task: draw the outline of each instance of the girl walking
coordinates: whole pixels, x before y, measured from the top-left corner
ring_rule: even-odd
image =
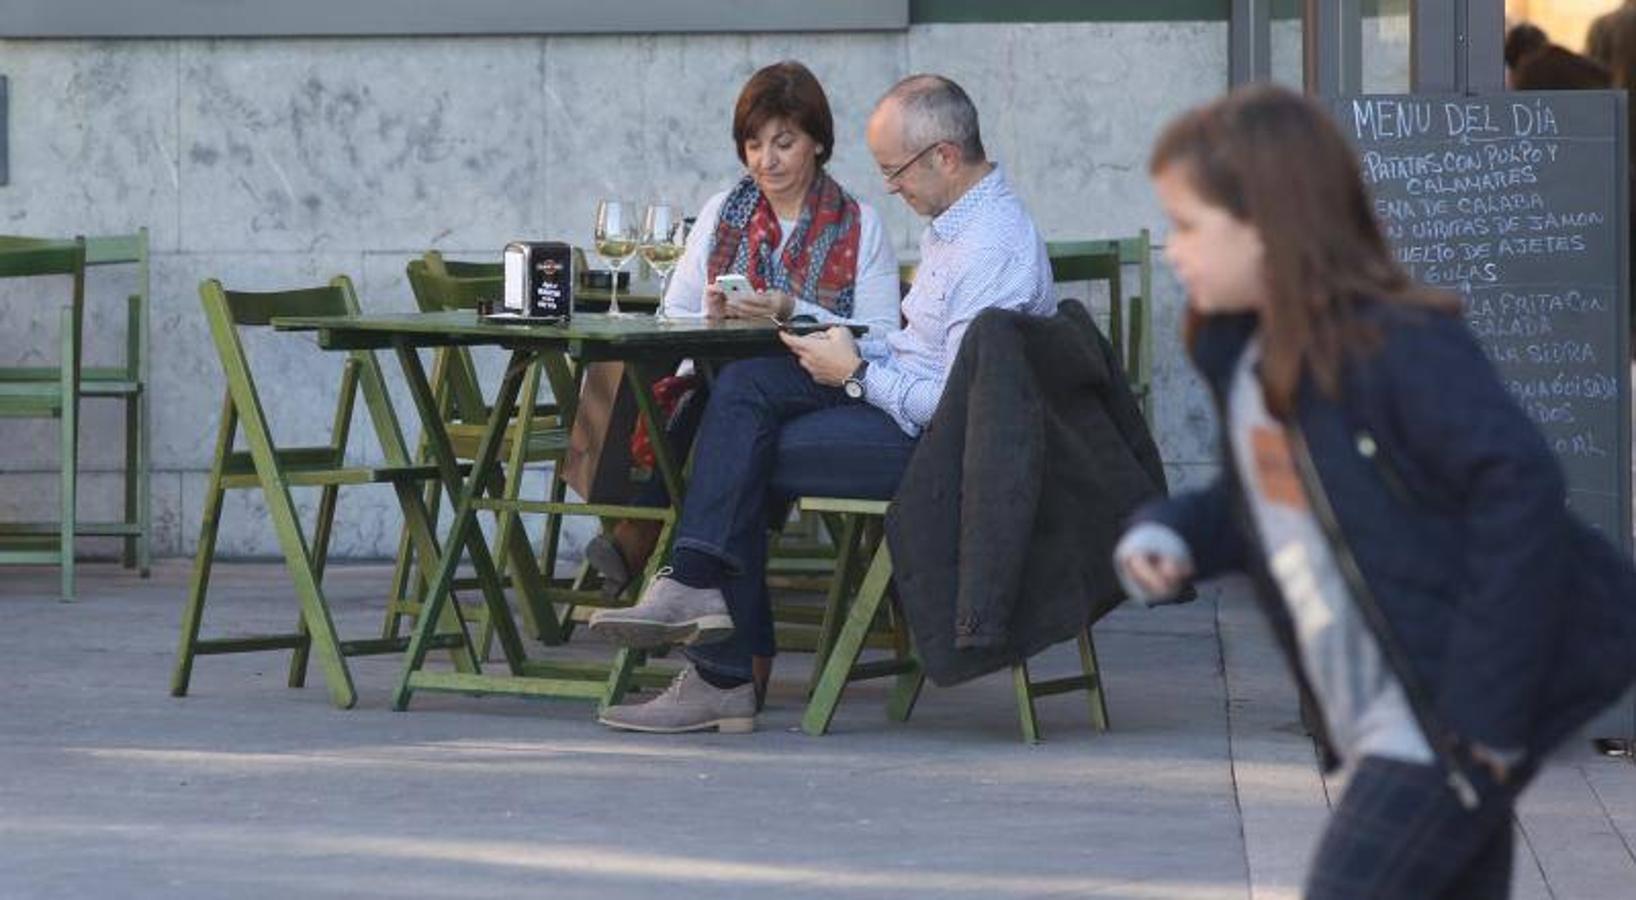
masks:
[[[1310,710],[1329,760],[1349,766],[1352,777],[1317,850],[1306,889],[1307,897],[1506,897],[1512,864],[1511,804],[1549,750],[1621,693],[1632,677],[1636,574],[1617,551],[1566,511],[1563,474],[1544,440],[1506,390],[1460,318],[1459,298],[1415,285],[1395,262],[1375,218],[1351,148],[1320,106],[1282,88],[1258,87],[1237,92],[1172,122],[1153,151],[1150,173],[1173,228],[1165,252],[1190,296],[1186,335],[1190,356],[1214,394],[1222,431],[1222,472],[1213,486],[1144,508],[1115,553],[1131,595],[1150,602],[1173,596],[1191,580],[1246,570]]]

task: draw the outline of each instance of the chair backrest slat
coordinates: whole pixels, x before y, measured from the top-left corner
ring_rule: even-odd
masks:
[[[36,236],[8,234],[0,234],[0,250],[66,243],[72,243],[71,239],[42,237]]]
[[[411,261],[407,267],[407,275],[419,309],[423,312],[434,312],[475,309],[480,299],[499,301],[503,293],[503,276],[460,278],[447,274],[451,265],[482,266],[486,264],[463,264],[446,261],[435,251],[429,251],[424,258]],[[475,365],[468,349],[463,347],[439,348],[437,370],[442,377],[436,386],[441,391],[447,391],[457,417],[465,421],[481,421],[487,414]]]
[[[86,257],[86,246],[83,238],[72,240],[44,240],[21,238],[0,238],[0,277],[21,277],[63,275],[82,275]]]
[[[138,263],[146,259],[148,252],[146,228],[134,233],[118,235],[106,235],[88,236],[87,241],[87,265],[100,265],[122,263]]]
[[[1054,280],[1061,282],[1094,281],[1105,280],[1117,273],[1120,265],[1120,252],[1118,240],[1090,240],[1079,241],[1049,242],[1048,249]]]
[[[440,251],[430,250],[425,253],[423,258],[430,270],[437,275],[458,278],[502,278],[504,273],[504,262],[485,262],[450,260],[445,259]],[[579,247],[572,247],[573,267],[576,272],[584,272],[587,267],[584,251]]]
[[[503,263],[490,263],[448,260],[442,258],[441,254],[436,251],[429,251],[426,255],[428,267],[435,274],[455,278],[503,278]],[[440,263],[442,271],[438,272]]]
[[[345,291],[334,286],[274,292],[257,292],[223,291],[223,298],[233,324],[241,326],[267,326],[274,317],[321,316],[342,316],[356,313],[356,301],[350,302],[350,283]]]
[[[244,347],[237,330],[241,327],[265,327],[276,317],[356,315],[360,309],[351,281],[345,276],[338,276],[324,287],[272,292],[227,291],[216,278],[201,283],[200,294],[229,386],[229,391],[239,418],[256,421],[265,430],[265,416]],[[389,463],[400,464],[408,460],[396,415],[387,396],[376,356],[370,351],[353,351],[344,365],[331,430],[330,447],[335,453],[335,465],[341,464],[347,446],[354,399],[361,384],[369,414]]]
[[[429,251],[423,259],[411,261],[407,270],[418,305],[424,313],[477,308],[479,300],[488,300],[498,304],[503,294],[503,272],[499,264],[471,263],[444,260],[437,251]]]
[[[63,326],[67,333],[62,335],[64,351],[61,363],[69,369],[71,402],[77,405],[82,375],[83,349],[83,328],[86,280],[85,275],[86,241],[83,236],[68,240],[41,239],[21,237],[0,237],[0,278],[47,276],[71,276],[72,286],[68,303],[63,309]]]
[[[126,352],[123,366],[124,378],[146,384],[150,282],[148,229],[144,227],[127,234],[88,236],[84,238],[84,265],[87,269],[98,266],[135,264],[136,268],[135,286],[127,297],[127,319]],[[27,250],[50,251],[73,242],[61,239],[14,235],[0,235],[0,254],[8,255]],[[21,268],[32,266],[25,256],[13,257],[11,265]],[[69,274],[57,263],[53,272],[39,272],[35,274]]]

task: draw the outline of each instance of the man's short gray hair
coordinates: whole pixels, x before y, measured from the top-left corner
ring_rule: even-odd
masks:
[[[938,142],[949,142],[958,146],[966,163],[981,163],[987,158],[981,140],[977,110],[967,93],[955,82],[945,77],[931,74],[916,74],[901,80],[884,95],[881,102],[894,101],[900,105],[904,145],[915,148],[923,148]]]

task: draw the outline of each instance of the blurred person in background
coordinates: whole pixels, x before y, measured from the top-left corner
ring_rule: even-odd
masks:
[[[1636,16],[1636,0],[1624,0],[1623,5],[1596,18],[1589,27],[1585,41],[1586,55],[1607,69],[1612,70],[1618,33],[1622,28],[1628,28],[1628,21]]]
[[[1599,90],[1611,87],[1611,77],[1607,69],[1590,58],[1554,44],[1547,44],[1525,54],[1508,73],[1508,86],[1515,90]]]
[[[1548,45],[1549,41],[1545,32],[1531,23],[1523,22],[1512,27],[1507,31],[1503,48],[1506,82],[1507,88],[1515,89],[1514,75],[1518,66],[1524,57]]]

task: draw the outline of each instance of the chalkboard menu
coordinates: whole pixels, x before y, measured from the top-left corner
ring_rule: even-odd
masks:
[[[1630,368],[1628,347],[1629,221],[1624,93],[1596,92],[1517,92],[1479,96],[1405,95],[1348,97],[1334,100],[1334,112],[1359,149],[1363,172],[1398,260],[1420,281],[1457,291],[1464,297],[1466,318],[1515,397],[1540,425],[1563,465],[1569,482],[1569,504],[1583,519],[1626,548],[1631,540]]]

